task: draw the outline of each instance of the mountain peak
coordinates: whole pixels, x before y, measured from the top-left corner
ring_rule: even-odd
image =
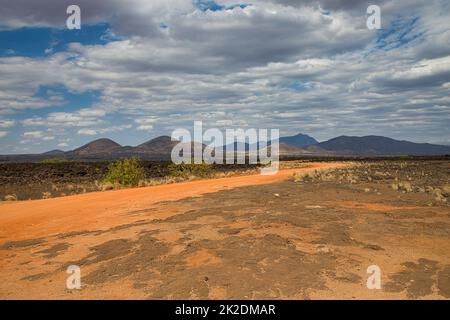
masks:
[[[42,154],[45,155],[63,155],[64,153],[64,151],[63,150],[56,149],[49,151],[48,151]]]
[[[121,147],[121,145],[110,139],[106,138],[102,138],[93,141],[84,145],[79,148],[75,149],[73,152],[79,155],[95,154],[104,152],[108,152],[112,151]]]
[[[154,142],[152,143],[159,142],[171,142],[172,140],[170,136],[165,135],[161,136],[154,138],[147,142]]]
[[[317,144],[318,142],[317,140],[310,136],[305,134],[300,133],[298,134],[293,136],[285,137],[281,137],[279,141],[287,145],[298,147],[304,147]]]
[[[152,139],[137,146],[138,149],[143,150],[150,150],[156,152],[163,152],[161,153],[167,152],[171,153],[170,152],[174,146],[179,142],[177,141],[172,141],[171,137],[169,136],[159,136],[159,137]]]

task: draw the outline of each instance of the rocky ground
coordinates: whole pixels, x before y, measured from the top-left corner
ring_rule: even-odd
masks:
[[[225,299],[450,299],[450,210],[448,202],[448,186],[450,175],[450,164],[444,161],[420,162],[388,161],[384,162],[361,162],[348,166],[324,171],[302,170],[284,179],[267,184],[227,188],[217,192],[171,201],[160,201],[155,206],[125,213],[124,218],[129,217],[131,223],[123,223],[107,228],[94,228],[87,225],[81,230],[0,243],[2,266],[8,277],[1,277],[0,294],[2,298],[24,297],[59,298]],[[67,275],[64,269],[70,264],[80,265],[82,272],[82,290],[66,290],[64,286]],[[374,265],[381,269],[381,289],[367,289],[368,267]]]

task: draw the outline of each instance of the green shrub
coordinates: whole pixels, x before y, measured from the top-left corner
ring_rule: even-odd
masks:
[[[124,159],[113,162],[108,165],[108,171],[104,179],[103,183],[119,184],[123,186],[138,186],[140,180],[144,179],[145,175],[143,170],[139,163],[139,160],[136,158],[131,158],[129,159]]]
[[[177,178],[187,179],[192,176],[198,177],[205,178],[213,177],[215,173],[211,165],[205,163],[199,164],[184,164],[186,163],[179,164],[175,164],[171,163],[168,168],[169,168],[170,176]]]
[[[205,178],[209,178],[214,176],[215,175],[215,171],[211,165],[206,163],[201,163],[203,164],[194,164],[193,167],[193,172],[194,176]]]
[[[188,167],[192,165],[181,163],[183,164],[175,164],[171,163],[168,167],[169,171],[169,175],[172,177],[178,178],[182,178],[184,179],[188,178],[191,173],[190,167]]]

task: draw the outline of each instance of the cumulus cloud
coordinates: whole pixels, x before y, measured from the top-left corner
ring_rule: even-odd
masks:
[[[0,128],[10,128],[14,126],[16,122],[15,120],[11,120],[3,119],[5,120],[0,119]]]
[[[89,109],[85,108],[75,112],[71,113],[67,112],[53,112],[48,114],[46,118],[40,117],[27,118],[21,121],[22,126],[36,126],[55,127],[59,126],[66,127],[79,127],[96,126],[102,124],[104,120],[100,119],[107,113],[103,110],[97,109]]]
[[[91,129],[82,129],[78,130],[78,132],[79,135],[84,135],[93,136],[98,134],[99,133],[95,130]]]
[[[51,141],[55,139],[55,137],[45,132],[41,131],[27,131],[22,134],[23,141],[22,139],[21,143],[26,143],[31,142],[35,143],[35,141]]]
[[[130,0],[126,2],[119,0],[100,0],[96,1],[84,0],[77,0],[76,3],[81,9],[83,23],[89,24],[93,24],[106,21],[114,22],[116,27],[124,32],[132,31],[138,26],[151,26],[152,24],[160,21],[166,17],[174,14],[187,13],[194,9],[192,2],[184,0],[154,0],[150,1],[142,0]],[[68,6],[74,4],[73,1],[65,0],[42,0],[38,1],[20,0],[9,2],[2,0],[0,3],[2,7],[0,14],[0,26],[7,29],[25,27],[50,27],[61,28],[65,27],[67,17],[66,10]]]
[[[144,118],[135,119],[135,123],[138,123],[137,130],[144,131],[149,131],[153,129],[154,128],[154,124],[159,120],[155,117],[142,117]]]
[[[133,126],[130,124],[126,124],[124,125],[120,125],[107,127],[105,128],[91,129],[87,128],[79,129],[77,133],[80,135],[86,135],[90,136],[107,133],[116,132],[120,132],[131,128]]]
[[[146,131],[152,130],[153,129],[153,125],[141,125],[137,127],[137,130]]]
[[[26,131],[28,132],[24,132],[22,136],[26,139],[40,139],[44,137],[44,135],[42,131]]]
[[[416,87],[438,87],[449,81],[450,77],[450,56],[441,58],[421,60],[405,69],[397,70],[392,70],[378,74],[376,81],[385,85],[394,86],[412,90]]]
[[[79,1],[84,23],[109,22],[112,32],[125,38],[102,45],[70,44],[66,51],[52,54],[44,58],[0,57],[0,112],[13,114],[21,110],[48,108],[48,114],[28,117],[19,122],[28,130],[72,128],[80,135],[93,135],[130,130],[163,130],[192,125],[192,120],[203,120],[209,124],[221,127],[232,125],[281,128],[284,135],[304,130],[323,140],[339,134],[386,134],[398,138],[435,141],[449,132],[448,119],[450,112],[449,84],[450,28],[448,21],[449,4],[440,0],[403,2],[390,0],[369,1],[327,0],[262,0],[246,6],[229,7],[240,2],[224,0],[215,2],[230,9],[207,10],[189,1],[178,0],[88,1]],[[43,26],[64,27],[66,1],[44,0],[34,4],[20,0],[3,4],[0,19],[4,28]],[[71,92],[82,93],[94,90],[101,93],[98,101],[77,111],[55,111],[52,107],[64,105],[64,101],[56,94],[44,98],[35,96],[40,87],[59,84]],[[381,5],[383,31],[368,31],[365,24],[367,4]],[[113,125],[107,119],[113,115],[134,121],[134,126],[124,123]],[[0,128],[11,123],[0,121]]]

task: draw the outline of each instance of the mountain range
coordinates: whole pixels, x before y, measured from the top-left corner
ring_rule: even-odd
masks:
[[[380,136],[367,136],[363,137],[347,136],[341,136],[314,145],[322,149],[342,154],[371,156],[382,155],[450,155],[450,146],[429,144],[430,143],[415,143],[407,141],[401,141],[386,137]]]
[[[412,155],[422,156],[441,155],[450,155],[450,146],[401,141],[381,136],[366,136],[362,137],[350,136],[340,136],[320,143],[314,138],[304,134],[298,134],[293,136],[280,137],[280,156],[357,156],[389,156]],[[171,152],[174,146],[178,144],[178,141],[172,141],[170,136],[161,136],[136,146],[122,146],[110,139],[104,138],[93,141],[71,151],[54,150],[40,154],[14,155],[6,155],[0,156],[0,161],[39,161],[50,158],[64,158],[70,160],[108,160],[136,156],[143,160],[170,160]],[[245,149],[248,150],[248,144],[244,145]]]

